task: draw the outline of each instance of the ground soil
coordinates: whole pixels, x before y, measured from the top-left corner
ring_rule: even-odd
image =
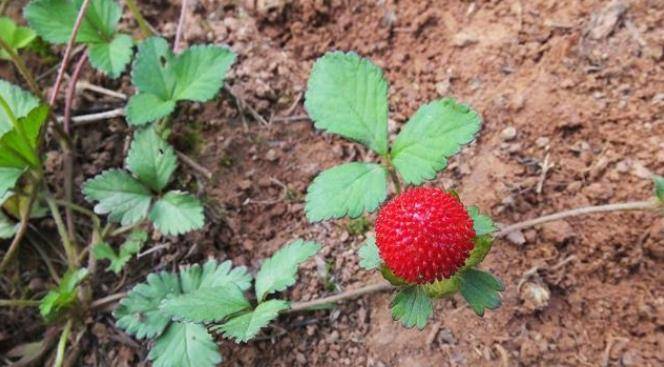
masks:
[[[300,281],[287,297],[305,301],[380,280],[378,275],[359,269],[356,251],[367,235],[349,233],[347,220],[310,224],[304,219],[303,200],[308,185],[319,171],[342,162],[375,158],[362,146],[315,130],[303,107],[303,94],[313,61],[328,50],[354,50],[383,67],[390,84],[390,130],[396,133],[422,103],[449,95],[474,106],[485,120],[479,139],[451,160],[448,169],[427,185],[457,189],[465,203],[477,205],[501,223],[511,223],[564,209],[593,204],[647,199],[651,194],[650,173],[664,174],[664,4],[660,1],[444,1],[265,1],[223,2],[203,0],[194,2],[184,37],[186,43],[212,42],[229,44],[240,56],[228,79],[228,87],[242,102],[225,91],[215,103],[183,105],[175,115],[175,143],[215,175],[208,181],[184,165],[179,183],[196,189],[206,198],[209,223],[202,232],[179,239],[153,237],[157,251],[138,260],[120,280],[108,272],[97,275],[96,297],[128,289],[150,272],[213,257],[257,269],[261,260],[297,236],[322,242],[324,250],[300,272]],[[219,339],[227,365],[238,366],[660,366],[664,364],[664,219],[653,213],[634,212],[577,218],[553,223],[498,240],[483,266],[504,280],[503,306],[479,319],[459,297],[437,302],[433,319],[423,331],[405,329],[391,319],[388,294],[370,295],[332,310],[282,317],[257,340],[241,346]],[[142,365],[148,350],[115,328],[109,312],[89,315],[90,331],[81,344],[80,365]],[[105,168],[119,166],[126,146],[124,121],[118,119],[79,130],[78,183]],[[173,37],[180,4],[154,0],[140,3],[149,21],[166,37]],[[75,114],[119,106],[117,101],[81,94]],[[88,70],[84,79],[132,94],[128,75],[113,83]],[[36,323],[35,313],[14,311],[8,315],[15,330],[28,321]],[[25,327],[19,334],[0,336],[3,346],[35,339]],[[253,107],[268,123],[256,121],[241,102]],[[58,155],[52,154],[52,171],[59,171]],[[128,15],[122,27],[135,29]]]

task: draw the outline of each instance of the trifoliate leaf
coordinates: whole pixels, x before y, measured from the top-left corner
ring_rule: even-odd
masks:
[[[492,310],[498,308],[501,304],[500,293],[504,288],[502,283],[490,273],[474,269],[467,269],[460,274],[460,291],[465,300],[469,303],[471,307],[478,316],[483,316],[484,310],[488,308]]]
[[[83,192],[87,200],[91,202],[96,201],[94,209],[97,214],[109,214],[109,219],[116,222],[120,222],[124,226],[135,224],[146,218],[151,201],[151,194],[149,190],[125,171],[114,169],[110,169],[85,182],[83,188]]]
[[[284,290],[295,283],[299,264],[305,261],[315,254],[320,249],[320,245],[314,242],[297,240],[279,249],[271,258],[265,260],[262,265],[260,270],[256,276],[255,289],[258,302],[262,302],[267,295],[275,292]]]
[[[204,224],[203,206],[197,198],[190,194],[179,191],[170,191],[155,203],[149,215],[150,219],[161,233],[165,235],[177,235],[201,228]]]
[[[380,68],[354,53],[331,52],[318,59],[314,65],[308,82],[305,100],[305,107],[314,122],[316,127],[361,142],[382,156],[387,153],[387,135],[388,105],[387,94],[388,86]]]
[[[104,242],[98,244],[93,247],[93,253],[97,259],[105,259],[110,261],[110,265],[106,269],[117,274],[123,269],[126,264],[133,256],[139,252],[144,243],[147,239],[147,232],[140,230],[134,230],[128,237],[126,241],[122,244],[118,253],[115,252],[110,245]]]
[[[492,233],[497,229],[495,225],[490,217],[486,215],[480,214],[479,208],[475,206],[467,207],[468,214],[473,219],[473,225],[476,236],[480,236]]]
[[[4,99],[15,118],[19,119],[27,116],[34,108],[38,106],[39,102],[35,96],[28,92],[3,80],[0,80],[0,97]],[[9,131],[14,127],[4,108],[0,107],[0,136],[1,136]]]
[[[416,286],[411,286],[402,289],[398,292],[391,304],[392,310],[392,316],[394,320],[400,320],[405,327],[410,328],[416,326],[420,329],[424,328],[433,311],[433,308],[431,300],[422,287]]]
[[[166,272],[149,274],[145,283],[140,283],[133,288],[126,297],[121,300],[119,306],[114,312],[117,326],[139,339],[146,338],[153,338],[161,334],[171,321],[170,317],[160,311],[159,307],[162,301],[168,297],[179,295],[181,291],[178,277],[174,274]]]
[[[8,17],[0,17],[0,36],[11,49],[14,53],[18,53],[18,50],[27,46],[36,38],[36,33],[31,29],[26,27],[18,26]],[[10,55],[5,50],[0,48],[0,59],[4,59],[6,60],[10,59]]]
[[[76,290],[80,282],[87,276],[88,272],[84,267],[80,269],[68,271],[61,279],[57,288],[51,290],[41,301],[39,307],[41,316],[42,315],[48,322],[56,318],[60,312],[73,304],[77,297],[77,293]]]
[[[358,252],[360,259],[359,265],[366,270],[370,270],[378,268],[381,265],[382,261],[380,257],[379,251],[375,243],[375,239],[373,236],[369,236]]]
[[[233,283],[228,283],[222,286],[201,288],[185,294],[163,301],[160,307],[161,311],[170,316],[177,319],[195,322],[201,322],[220,321],[233,314],[251,307],[250,303],[244,296],[242,291]]]
[[[216,344],[204,326],[198,324],[174,322],[168,328],[165,333],[158,338],[149,353],[148,357],[153,363],[153,367],[213,367],[222,362],[222,357],[219,352]]]
[[[7,239],[12,238],[15,234],[18,228],[17,224],[8,217],[4,212],[0,211],[0,239]]]
[[[387,198],[387,170],[382,166],[377,164],[353,162],[337,166],[321,172],[310,185],[307,192],[305,208],[307,218],[310,222],[314,222],[334,218],[339,218],[347,215],[351,217],[358,217],[366,211],[371,213]]]
[[[655,190],[655,195],[660,201],[664,202],[664,177],[655,175],[654,174],[653,178]]]
[[[289,305],[288,302],[281,300],[270,300],[261,303],[251,312],[233,318],[221,325],[214,328],[215,331],[222,333],[225,337],[234,339],[237,343],[246,342],[255,337],[261,329],[269,324],[269,322],[275,319],[281,311],[288,309]]]
[[[435,178],[436,173],[446,167],[448,158],[458,152],[463,144],[471,142],[480,128],[481,122],[480,116],[466,105],[460,104],[451,99],[444,99],[432,102],[421,107],[409,120],[395,140],[391,150],[392,162],[405,181],[410,184],[417,185],[426,180]]]
[[[203,288],[222,287],[228,284],[233,284],[244,291],[250,288],[252,279],[251,275],[247,272],[247,268],[243,266],[232,268],[232,264],[229,260],[219,263],[214,260],[208,260],[202,267],[198,264],[182,269],[180,273],[180,281],[182,285],[183,292],[188,292]]]
[[[162,190],[169,182],[173,173],[177,166],[177,159],[173,148],[160,137],[156,133],[154,128],[149,127],[136,131],[127,156],[126,161],[127,166],[141,182],[158,192]]]
[[[141,125],[168,115],[174,109],[176,101],[185,100],[202,102],[210,100],[217,94],[221,87],[226,74],[231,65],[235,60],[235,54],[227,48],[210,45],[202,45],[194,46],[177,55],[173,54],[164,38],[151,37],[142,42],[138,48],[138,53],[132,69],[132,81],[139,92],[129,100],[126,113],[129,123],[135,125]]]
[[[130,36],[123,34],[116,34],[110,42],[90,44],[88,50],[89,59],[92,66],[97,69],[105,73],[112,78],[116,78],[122,74],[132,57],[132,53],[133,41]]]

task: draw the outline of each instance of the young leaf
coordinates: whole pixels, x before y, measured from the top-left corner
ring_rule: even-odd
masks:
[[[18,50],[27,46],[36,38],[36,33],[31,29],[26,27],[18,26],[8,17],[0,17],[0,36],[10,47],[14,53],[18,53]],[[6,60],[10,59],[10,55],[5,50],[0,48],[0,59],[4,59]]]
[[[305,107],[318,128],[361,142],[379,154],[384,156],[387,152],[387,135],[388,105],[387,94],[388,86],[380,68],[354,53],[331,52],[318,59],[314,65],[308,82],[305,100]]]
[[[140,181],[159,193],[169,182],[173,173],[177,166],[177,159],[173,148],[161,138],[160,138],[152,127],[136,131],[126,159],[126,164],[129,169]]]
[[[57,288],[50,291],[48,293],[41,301],[39,307],[40,313],[46,320],[51,321],[56,318],[60,311],[70,306],[76,299],[76,290],[79,283],[87,276],[88,272],[84,267],[73,271],[68,271],[62,278]]]
[[[334,218],[339,218],[344,216],[357,217],[362,215],[364,211],[372,212],[387,198],[387,170],[379,164],[354,162],[337,166],[322,172],[317,176],[308,188],[305,209],[308,221],[313,222]]]
[[[40,105],[29,112],[25,117],[18,119],[17,124],[17,128],[12,128],[11,130],[0,137],[0,167],[23,169],[40,167],[41,163],[37,147],[37,142],[40,130],[48,115],[48,107],[44,105]]]
[[[0,239],[8,239],[13,237],[17,230],[17,223],[14,223],[4,212],[0,211]]]
[[[203,207],[198,199],[190,194],[179,191],[170,191],[155,203],[149,215],[150,219],[158,230],[165,235],[178,235],[193,230],[201,228],[204,224],[204,220]]]
[[[297,274],[298,266],[316,253],[320,249],[320,245],[314,242],[297,240],[279,249],[271,258],[265,260],[262,265],[260,270],[256,276],[255,289],[258,302],[262,302],[267,294],[284,290],[295,283]]]
[[[97,259],[105,259],[110,261],[110,265],[106,269],[117,274],[123,269],[126,264],[133,256],[139,252],[144,243],[147,239],[147,232],[140,230],[135,230],[130,234],[125,242],[121,246],[118,255],[106,242],[98,244],[93,247],[93,253]]]
[[[83,192],[87,200],[91,202],[96,201],[99,203],[93,208],[97,214],[109,214],[109,219],[113,221],[119,222],[124,226],[131,225],[139,222],[146,217],[151,201],[151,194],[149,190],[125,171],[114,169],[110,169],[85,182],[83,188]]]
[[[267,325],[278,316],[279,312],[289,308],[288,302],[281,300],[270,300],[260,303],[253,311],[233,318],[221,325],[214,328],[215,331],[223,333],[225,337],[234,339],[237,343],[246,342],[255,337],[262,328]]]
[[[379,251],[375,243],[375,239],[373,236],[369,236],[363,245],[359,250],[359,254],[360,260],[359,265],[366,270],[370,270],[378,268],[381,265],[382,261],[380,257]]]
[[[481,117],[466,105],[460,104],[451,99],[444,99],[435,101],[420,107],[404,127],[394,142],[391,150],[392,162],[405,181],[410,184],[419,185],[424,181],[435,178],[436,173],[447,166],[447,158],[455,154],[460,150],[462,145],[471,142],[481,126]]]
[[[188,100],[201,102],[208,101],[216,95],[223,84],[224,77],[235,59],[235,53],[224,47],[205,45],[194,46],[175,56],[163,38],[151,37],[140,43],[137,57],[133,65],[132,80],[138,91],[129,101],[126,112],[129,123],[135,125],[141,125],[165,116],[171,113],[177,101]]]
[[[475,206],[472,206],[467,208],[468,213],[473,221],[473,225],[476,235],[476,236],[480,236],[492,233],[497,229],[495,225],[490,217],[486,215],[480,214],[479,208]]]
[[[158,338],[149,353],[148,358],[153,361],[153,367],[213,367],[222,362],[222,357],[219,352],[216,344],[204,326],[198,324],[174,322],[168,328],[165,333]]]
[[[161,334],[171,321],[170,317],[160,311],[159,307],[162,301],[168,297],[179,295],[181,291],[178,277],[174,274],[166,272],[149,274],[145,283],[140,283],[133,288],[126,297],[121,300],[119,306],[114,312],[117,326],[139,339],[146,338],[153,338]]]
[[[176,297],[165,300],[160,307],[161,311],[174,318],[194,322],[201,322],[220,321],[224,319],[228,316],[251,307],[250,304],[244,296],[242,291],[234,284],[229,283],[222,286],[200,288],[189,293],[183,294]]]
[[[431,300],[422,287],[416,286],[411,286],[402,289],[398,292],[391,304],[392,308],[392,316],[394,320],[400,320],[405,327],[410,328],[416,326],[420,329],[424,328],[433,311],[433,308]]]
[[[110,42],[96,43],[89,45],[88,52],[90,62],[93,67],[106,73],[111,78],[116,78],[120,76],[131,59],[132,55],[133,40],[130,36],[123,34],[116,34]]]
[[[474,269],[467,269],[460,274],[460,291],[465,300],[469,303],[471,307],[478,316],[483,316],[484,310],[488,308],[492,310],[498,308],[501,304],[500,293],[504,288],[501,282],[490,273]]]
[[[0,97],[4,99],[16,119],[19,119],[25,117],[35,108],[39,105],[38,99],[35,96],[28,92],[3,80],[0,80]],[[0,137],[12,129],[13,125],[9,117],[4,109],[0,107]]]
[[[664,177],[656,175],[654,175],[653,178],[655,190],[655,195],[660,201],[664,202]]]

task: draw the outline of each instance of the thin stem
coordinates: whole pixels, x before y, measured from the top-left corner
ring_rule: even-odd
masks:
[[[582,215],[603,212],[622,211],[645,210],[655,209],[659,204],[657,199],[646,201],[640,201],[619,203],[595,206],[590,206],[577,208],[564,211],[521,222],[501,228],[495,235],[495,237],[501,237],[506,235],[511,232],[531,227],[545,223]]]
[[[63,245],[67,259],[68,264],[71,269],[76,269],[78,266],[78,257],[75,245],[71,242],[65,225],[56,204],[56,201],[48,194],[45,199],[50,210],[53,218],[56,224],[57,229],[59,234],[62,239]]]
[[[12,62],[16,67],[21,75],[26,81],[31,92],[37,96],[42,96],[42,95],[33,75],[31,73],[25,64],[22,58],[13,50],[9,44],[7,44],[0,36],[0,47],[9,55]]]
[[[144,37],[149,37],[155,34],[154,33],[149,25],[145,19],[142,15],[138,6],[135,0],[124,0],[130,12],[136,21]]]
[[[188,4],[188,0],[181,0],[182,4],[181,5],[181,11],[176,32],[173,49],[174,53],[178,53],[180,50],[180,45],[183,35],[187,9]]]
[[[69,39],[66,46],[65,51],[60,68],[58,72],[54,86],[49,99],[49,105],[53,106],[60,88],[69,59],[75,42],[76,36],[79,30],[86,13],[90,0],[84,0],[80,8]]]
[[[389,153],[386,154],[382,156],[382,157],[391,179],[394,185],[395,189],[397,195],[401,193],[402,191],[400,180],[395,168],[391,160]]]
[[[333,304],[356,298],[367,294],[386,291],[394,289],[394,286],[388,283],[382,282],[365,286],[358,289],[346,291],[335,295],[304,302],[296,302],[292,304],[290,308],[284,311],[284,313],[292,313],[307,310],[315,307],[329,304]]]
[[[68,319],[66,324],[60,337],[57,348],[56,358],[54,363],[54,367],[61,367],[63,362],[64,358],[65,349],[67,341],[71,332],[72,324],[73,324],[72,319]]]
[[[99,308],[111,303],[112,303],[123,298],[127,296],[128,292],[122,292],[107,296],[103,298],[93,301],[90,305],[91,308]]]
[[[25,211],[21,213],[21,217],[18,229],[5,255],[0,264],[0,274],[3,273],[6,268],[15,256],[19,246],[23,238],[27,232],[31,211],[37,195],[36,187],[39,185],[34,185],[32,191],[30,195],[27,207]]]
[[[37,300],[28,300],[20,299],[16,300],[10,299],[0,299],[0,307],[25,307],[38,306],[41,302]]]

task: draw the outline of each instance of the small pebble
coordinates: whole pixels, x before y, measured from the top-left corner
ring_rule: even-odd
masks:
[[[539,137],[536,141],[536,145],[541,148],[543,148],[550,144],[550,139],[547,137]]]
[[[514,140],[512,139],[516,138],[517,132],[515,128],[511,126],[509,126],[502,130],[501,135],[500,135],[502,140],[507,141]]]

